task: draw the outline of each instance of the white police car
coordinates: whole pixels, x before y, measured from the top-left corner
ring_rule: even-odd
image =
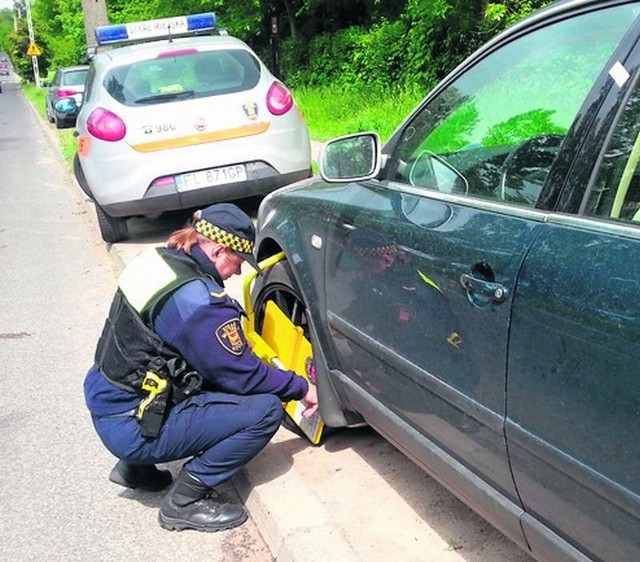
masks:
[[[247,45],[238,39],[216,31],[216,19],[213,13],[195,15],[96,28],[98,46],[134,43],[96,54],[92,61],[87,79],[85,97],[77,119],[78,147],[73,170],[82,189],[94,201],[102,236],[107,243],[128,238],[127,218],[134,216],[156,217],[167,211],[191,208],[217,202],[265,194],[279,187],[310,176],[311,151],[307,127],[287,88],[274,76]]]

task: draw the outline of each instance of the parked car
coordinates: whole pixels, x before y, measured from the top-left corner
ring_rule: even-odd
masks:
[[[252,302],[259,331],[267,301],[274,301],[312,341],[322,418],[329,427],[348,427],[366,422],[537,560],[637,561],[640,557],[640,299],[640,119],[640,1],[575,0],[553,4],[495,37],[445,78],[406,119],[382,148],[376,133],[354,135],[326,143],[320,157],[320,178],[314,177],[266,196],[259,209],[257,246],[260,260],[283,250],[286,259],[263,272],[253,285]]]
[[[6,61],[0,61],[0,75],[8,76],[10,72],[10,67],[8,62]]]
[[[77,118],[78,110],[81,105],[85,88],[85,81],[89,67],[88,65],[78,65],[80,66],[62,67],[57,69],[51,82],[48,87],[45,104],[47,119],[59,129],[74,126]],[[64,113],[56,111],[55,105],[58,100],[67,97],[73,98],[76,103],[75,109]]]
[[[311,149],[307,127],[290,93],[244,42],[222,33],[206,36],[181,36],[204,31],[216,32],[215,17],[212,13],[118,26],[108,26],[95,30],[99,43],[110,45],[139,39],[146,42],[116,48],[96,55],[92,61],[87,84],[86,98],[78,116],[79,145],[73,169],[80,186],[94,201],[103,240],[115,242],[128,238],[127,218],[134,216],[156,217],[167,211],[191,208],[212,203],[262,195],[311,175]],[[145,32],[151,28],[158,30],[162,39]]]

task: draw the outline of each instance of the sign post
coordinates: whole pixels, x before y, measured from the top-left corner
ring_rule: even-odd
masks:
[[[25,4],[26,6],[26,11],[30,44],[26,54],[32,58],[34,78],[36,87],[40,88],[40,80],[37,56],[42,53],[35,43],[34,36],[33,26],[30,7],[31,1],[27,0]]]

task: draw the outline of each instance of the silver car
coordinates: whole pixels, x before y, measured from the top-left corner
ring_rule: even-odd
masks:
[[[178,37],[180,29],[191,26],[195,17],[198,22],[216,20],[213,13],[100,28],[95,31],[100,42],[132,41],[139,30],[146,42],[121,47],[97,54],[91,62],[84,101],[77,118],[78,148],[74,164],[75,175],[81,187],[94,200],[102,236],[107,243],[128,238],[126,218],[134,216],[156,217],[167,211],[192,208],[211,203],[267,194],[277,188],[311,175],[311,150],[307,127],[290,93],[244,42],[225,34],[202,36]],[[147,36],[155,29],[171,33],[171,38],[150,41]]]
[[[59,100],[68,97],[74,98],[77,106],[81,106],[84,91],[85,81],[89,67],[86,65],[78,65],[80,66],[62,67],[57,69],[51,82],[48,87],[45,104],[46,114],[49,122],[54,123],[59,128],[72,127],[75,123],[77,115],[77,111],[65,112],[56,111],[55,105]]]

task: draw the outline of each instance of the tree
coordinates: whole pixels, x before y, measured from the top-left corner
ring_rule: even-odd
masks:
[[[13,32],[13,12],[9,9],[0,9],[0,51],[7,53],[11,53],[11,44],[9,38],[10,34]]]

